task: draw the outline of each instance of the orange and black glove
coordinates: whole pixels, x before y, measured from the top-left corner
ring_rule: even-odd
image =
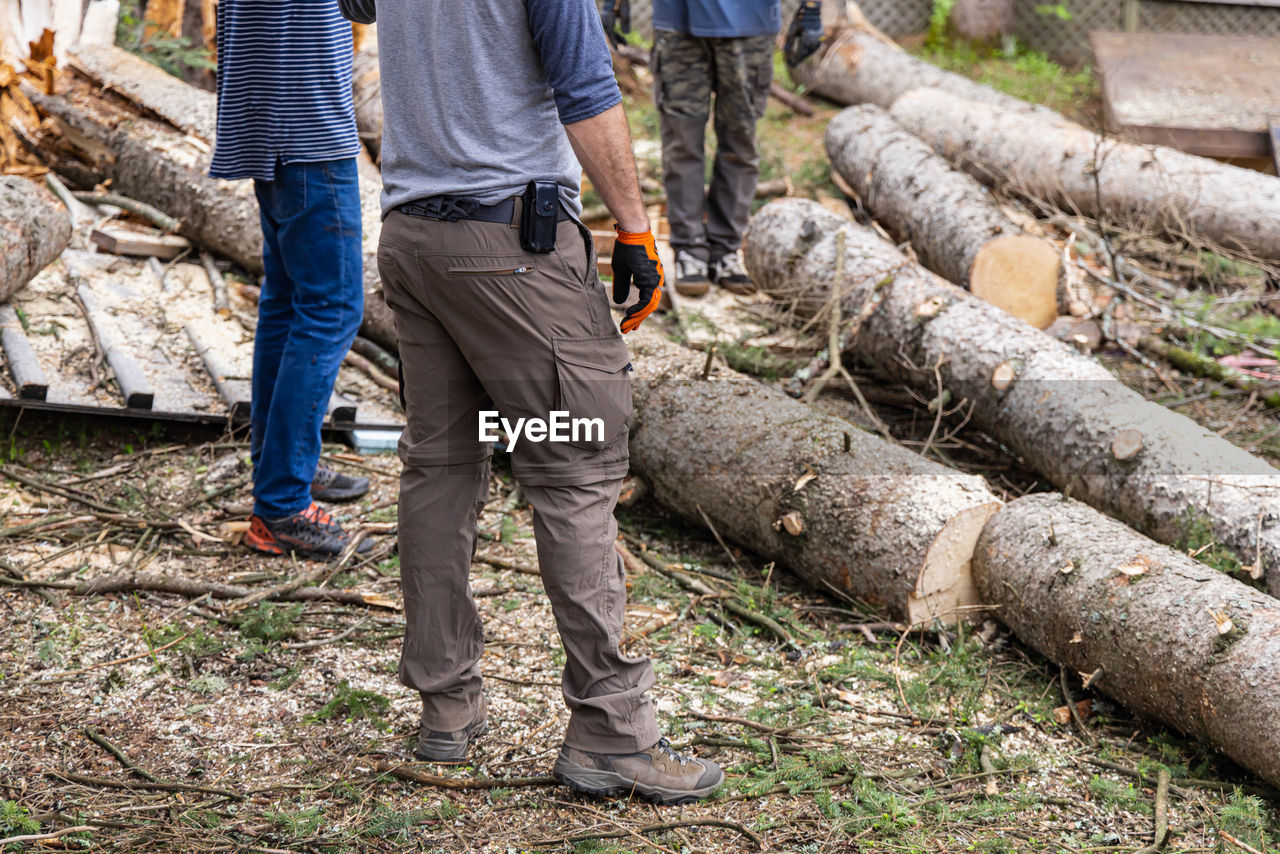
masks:
[[[655,310],[660,303],[664,281],[664,271],[656,249],[655,239],[651,230],[641,233],[627,232],[615,225],[617,235],[612,254],[613,288],[613,299],[615,303],[624,303],[629,296],[633,279],[638,292],[640,300],[627,311],[621,324],[621,331],[625,334],[637,328],[645,318]]]

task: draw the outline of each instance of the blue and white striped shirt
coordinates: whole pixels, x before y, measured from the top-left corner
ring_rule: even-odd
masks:
[[[355,157],[360,150],[352,98],[352,25],[341,17],[336,0],[221,0],[218,5],[218,107],[217,132],[210,176],[221,178],[250,178],[274,180],[276,162],[314,162]]]

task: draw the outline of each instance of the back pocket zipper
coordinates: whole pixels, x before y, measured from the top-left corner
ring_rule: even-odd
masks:
[[[448,270],[448,277],[498,276],[522,275],[533,271],[534,267],[530,264],[513,267],[493,268],[465,267],[453,267]]]

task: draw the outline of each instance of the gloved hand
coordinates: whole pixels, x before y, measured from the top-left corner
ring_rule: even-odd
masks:
[[[629,296],[633,279],[639,294],[639,301],[627,311],[621,324],[621,331],[625,334],[637,328],[645,318],[658,307],[665,279],[662,264],[657,253],[654,235],[650,230],[640,233],[627,232],[615,225],[617,235],[612,254],[613,288],[614,303],[624,303]]]

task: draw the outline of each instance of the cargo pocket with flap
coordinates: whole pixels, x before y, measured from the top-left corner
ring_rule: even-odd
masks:
[[[632,405],[628,374],[631,369],[628,352],[621,336],[616,334],[608,336],[552,339],[557,372],[557,392],[555,409],[569,412],[569,444],[575,447],[598,451],[617,441],[629,428]]]

